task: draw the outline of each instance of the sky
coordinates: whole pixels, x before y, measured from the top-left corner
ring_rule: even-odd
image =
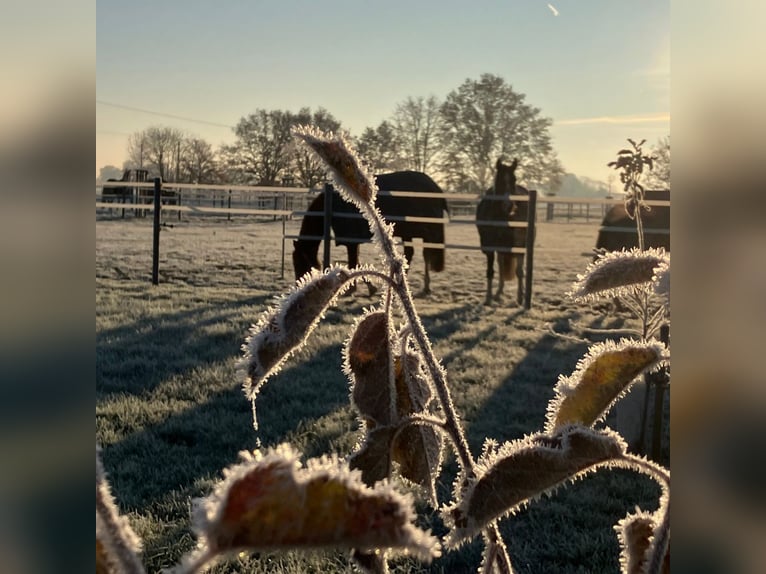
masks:
[[[606,182],[615,171],[606,166],[629,139],[646,139],[649,146],[670,133],[670,0],[575,0],[438,0],[316,0],[118,1],[97,0],[96,22],[96,173],[105,165],[123,166],[129,135],[154,125],[173,126],[216,145],[234,142],[232,128],[241,118],[260,109],[291,110],[324,107],[355,136],[391,117],[397,105],[409,97],[434,96],[441,100],[468,79],[478,80],[484,72],[500,76],[553,123],[549,134],[566,172]]]

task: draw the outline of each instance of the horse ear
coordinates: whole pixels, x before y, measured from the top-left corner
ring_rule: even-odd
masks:
[[[502,165],[502,158],[498,158],[494,169],[499,170]]]
[[[518,159],[516,158],[514,158],[511,165],[511,171],[512,169],[514,172],[518,165]]]

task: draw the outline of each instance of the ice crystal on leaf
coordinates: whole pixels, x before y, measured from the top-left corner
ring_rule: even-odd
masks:
[[[490,449],[489,457],[478,459],[476,467],[476,478],[470,481],[458,501],[441,512],[451,529],[446,544],[452,547],[477,534],[494,520],[515,512],[530,501],[603,465],[607,465],[624,455],[626,447],[624,440],[616,433],[610,430],[598,431],[578,426],[567,426],[550,435],[537,434],[504,444],[496,449]]]
[[[264,452],[240,453],[244,461],[225,470],[224,479],[210,496],[197,502],[192,522],[200,540],[196,552],[185,560],[187,564],[199,563],[201,555],[207,563],[217,556],[245,550],[332,548],[358,549],[365,552],[377,549],[390,549],[396,554],[410,554],[427,562],[440,554],[438,541],[428,533],[413,526],[414,512],[411,498],[398,494],[386,482],[371,488],[363,483],[359,472],[351,470],[346,463],[334,456],[311,459],[303,466],[297,452],[287,444]]]
[[[661,248],[652,248],[644,251],[634,248],[630,250],[614,251],[599,255],[595,262],[590,263],[583,274],[578,274],[577,279],[568,295],[578,301],[585,301],[595,299],[599,297],[614,297],[631,293],[637,288],[652,282],[657,267],[664,263],[669,263],[669,255]]]
[[[251,327],[250,334],[242,347],[243,355],[238,364],[238,370],[244,379],[243,389],[248,399],[254,401],[262,385],[266,379],[277,372],[290,355],[303,345],[328,308],[351,283],[350,270],[343,266],[334,266],[323,272],[315,270],[298,281],[289,293],[278,299],[276,304],[263,313],[257,323]],[[254,415],[254,425],[257,426]]]
[[[663,366],[668,356],[667,350],[663,344],[655,340],[644,342],[628,339],[622,339],[618,342],[609,341],[593,345],[578,363],[575,371],[568,377],[561,376],[554,390],[555,396],[549,403],[547,410],[545,431],[549,432],[568,424],[580,424],[586,426],[591,426],[605,417],[609,410],[627,391],[639,375]]]
[[[298,126],[293,129],[293,135],[301,140],[321,158],[328,167],[329,172],[337,186],[345,196],[349,200],[356,204],[364,212],[375,204],[377,186],[374,181],[374,176],[360,163],[343,134],[336,135],[330,132],[326,133],[310,126]]]

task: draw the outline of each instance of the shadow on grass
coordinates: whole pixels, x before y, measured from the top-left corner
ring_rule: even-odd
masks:
[[[237,354],[252,321],[271,299],[265,295],[241,300],[224,301],[174,312],[149,313],[129,323],[123,323],[116,327],[99,330],[96,334],[96,387],[97,397],[103,397],[113,393],[120,393],[138,395],[154,389],[170,377],[190,371],[197,367],[228,359]],[[253,314],[246,315],[247,309],[254,309]],[[132,304],[128,297],[125,304]]]
[[[104,462],[121,506],[143,512],[173,491],[183,492],[193,497],[208,493],[199,482],[220,479],[222,469],[236,461],[239,451],[257,448],[258,438],[265,447],[285,441],[294,430],[307,420],[314,421],[348,404],[348,384],[339,367],[341,350],[339,344],[321,348],[311,360],[285,369],[266,383],[256,401],[259,431],[253,429],[252,410],[239,385],[210,395],[204,402],[178,412],[110,444],[104,450]],[[312,444],[312,451],[320,447]]]

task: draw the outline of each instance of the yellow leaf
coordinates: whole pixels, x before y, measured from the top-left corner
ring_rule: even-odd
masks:
[[[604,417],[610,408],[627,390],[632,382],[641,374],[659,366],[666,356],[664,346],[657,341],[643,342],[624,339],[617,343],[611,342],[594,345],[578,364],[577,369],[570,377],[561,377],[555,389],[555,395],[549,404],[545,430],[549,432],[568,424],[579,424],[590,426]]]

